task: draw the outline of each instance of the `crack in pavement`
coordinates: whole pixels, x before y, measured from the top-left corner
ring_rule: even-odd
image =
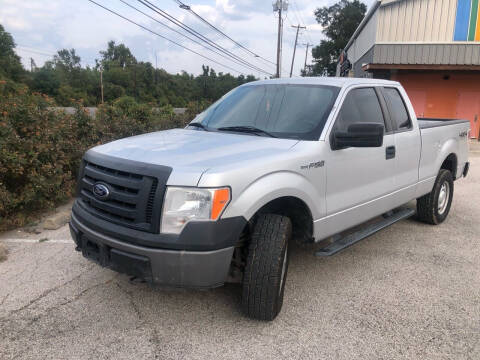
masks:
[[[8,293],[2,300],[0,303],[0,306],[2,306],[6,300],[10,295],[10,293]]]
[[[47,309],[40,314],[33,316],[29,319],[28,317],[23,320],[28,321],[22,326],[0,327],[0,330],[7,330],[10,336],[12,336],[11,328],[17,328],[16,332],[19,337],[24,337],[26,331],[30,332],[32,324],[36,323],[38,321],[51,313],[52,311],[59,310],[60,307],[65,306],[74,302],[78,300],[90,291],[103,285],[111,283],[114,279],[121,274],[116,274],[115,276],[99,283],[97,283],[83,290],[72,298],[64,302],[55,305]],[[55,333],[48,337],[44,338],[45,339],[55,338],[61,335],[63,335],[71,331],[75,330],[75,326],[71,329],[65,330],[61,330],[57,329]],[[28,346],[23,348],[20,354],[14,355],[14,358],[20,356],[32,348],[32,346]],[[83,272],[64,284],[63,285],[66,285],[77,279],[89,270]],[[10,322],[15,323],[15,321],[10,317],[6,317],[5,320],[10,320]],[[55,288],[57,289],[63,286],[61,285]],[[6,325],[6,322],[2,322],[2,325]],[[40,300],[41,296],[36,299]],[[14,312],[18,312],[18,308],[17,310]],[[19,325],[18,321],[16,325]],[[4,332],[0,331],[0,334]]]
[[[160,350],[159,347],[160,343],[159,339],[158,332],[154,324],[144,317],[136,303],[135,304],[133,293],[128,291],[128,290],[123,288],[117,281],[116,283],[117,287],[124,293],[128,296],[131,305],[136,315],[140,321],[140,324],[134,329],[137,330],[144,327],[152,333],[149,340],[152,344],[154,348],[156,358]]]
[[[44,317],[48,315],[54,310],[58,310],[62,307],[68,305],[77,301],[82,297],[88,292],[94,289],[107,284],[111,283],[118,275],[111,278],[91,286],[83,290],[72,298],[62,303],[53,306],[47,309],[40,314],[35,316],[27,323],[26,328]],[[62,331],[58,330],[56,334],[51,336],[50,338],[67,333],[69,331]]]
[[[134,301],[132,293],[125,289],[117,282],[115,282],[116,286],[125,294],[126,294],[129,300],[130,304],[139,320],[140,320],[140,325],[135,328],[138,329],[142,326],[145,325],[145,320],[138,307]]]
[[[103,285],[106,285],[110,283],[121,274],[117,274],[111,278],[96,284],[83,290],[72,298],[64,302],[47,309],[47,311],[61,307],[72,303],[78,300],[87,293],[87,292]]]
[[[92,270],[95,266],[90,266],[88,269],[82,272],[71,279],[65,282],[47,290],[41,293],[40,295],[35,298],[31,300],[26,304],[19,308],[11,311],[9,314],[15,314],[22,311],[26,309],[35,303],[47,296],[51,293],[61,288],[70,284],[81,277],[83,275],[87,273]]]
[[[16,273],[13,279],[14,280],[15,280],[24,274],[25,272],[30,271],[33,273],[38,269],[40,265],[40,260],[43,264],[49,261],[53,258],[57,256],[63,249],[61,248],[52,254],[45,259],[41,259],[37,257],[36,256],[35,261],[33,269],[33,271],[31,267],[24,267],[23,270],[18,273]],[[2,276],[10,272],[11,270],[12,269],[7,269],[7,270],[1,273],[0,272],[0,276]]]

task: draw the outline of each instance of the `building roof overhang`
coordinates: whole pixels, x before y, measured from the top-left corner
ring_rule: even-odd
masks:
[[[447,66],[480,66],[480,43],[471,42],[469,43],[382,43],[373,45],[373,59],[365,61],[374,64],[384,64],[388,65],[393,64],[401,66]]]
[[[381,0],[381,6],[384,6],[389,5],[393,3],[404,1],[406,0]]]
[[[374,64],[364,64],[361,69],[364,71],[394,70],[419,70],[426,71],[424,70],[441,71],[480,71],[480,65],[469,65],[431,64]]]

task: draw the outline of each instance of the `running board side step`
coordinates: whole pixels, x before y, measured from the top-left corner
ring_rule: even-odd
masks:
[[[342,250],[351,246],[360,241],[397,222],[410,217],[416,213],[415,210],[407,208],[401,208],[383,215],[383,219],[375,223],[367,225],[366,227],[340,238],[329,245],[315,252],[315,256],[324,257],[334,255]]]

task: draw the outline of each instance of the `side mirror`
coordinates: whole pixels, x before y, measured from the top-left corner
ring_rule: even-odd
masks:
[[[385,128],[382,124],[374,123],[358,123],[354,124],[351,124],[346,132],[342,131],[335,131],[333,134],[333,150],[349,147],[356,147],[360,148],[371,147],[381,147],[383,144],[383,140]]]

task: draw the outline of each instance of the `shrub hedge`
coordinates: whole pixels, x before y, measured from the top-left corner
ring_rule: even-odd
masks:
[[[77,173],[81,157],[85,150],[95,145],[120,138],[163,129],[184,126],[191,115],[190,113],[182,117],[174,116],[173,109],[167,107],[154,110],[151,106],[138,104],[131,98],[120,98],[114,104],[103,105],[99,107],[95,118],[90,117],[87,111],[82,107],[81,103],[77,103],[77,111],[72,115],[56,110],[53,100],[45,95],[30,92],[26,87],[17,85],[7,80],[0,80],[0,231],[11,227],[24,225],[32,214],[44,209],[51,208],[73,196]]]

